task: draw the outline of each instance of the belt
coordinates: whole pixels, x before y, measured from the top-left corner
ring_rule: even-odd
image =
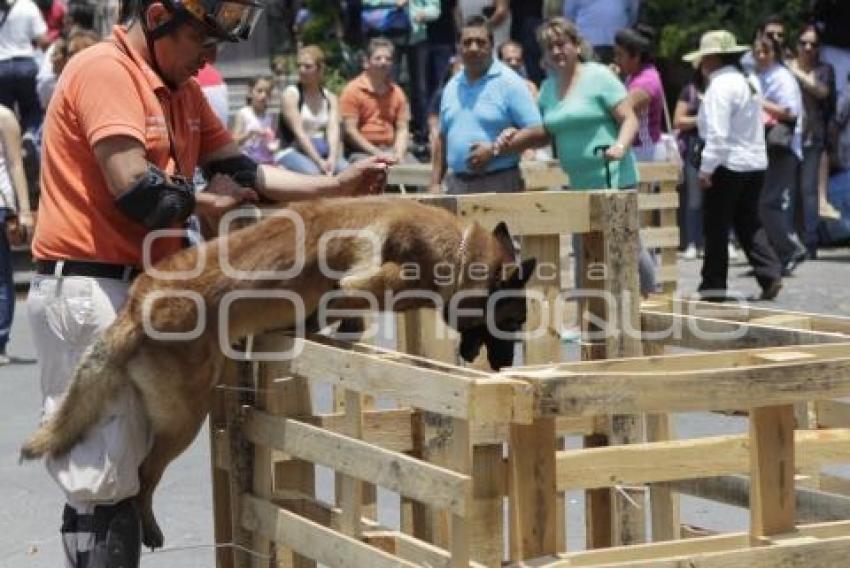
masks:
[[[129,282],[136,278],[142,271],[130,265],[124,265],[84,261],[62,260],[57,261],[51,260],[37,260],[36,265],[36,273],[42,275],[50,275],[58,277],[65,276],[81,276],[114,279]]]
[[[509,172],[519,170],[516,166],[488,172],[477,173],[461,172],[452,172],[454,176],[462,181],[468,181],[493,176],[500,175]]]

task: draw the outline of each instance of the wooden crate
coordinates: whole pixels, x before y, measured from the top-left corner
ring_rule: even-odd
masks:
[[[850,430],[794,430],[794,404],[850,395],[850,348],[843,319],[759,311],[678,315],[675,299],[658,298],[640,308],[637,296],[636,237],[639,198],[635,192],[534,192],[508,195],[416,196],[490,227],[503,219],[523,240],[523,253],[558,266],[562,233],[582,233],[585,265],[605,266],[604,275],[584,274],[583,285],[599,294],[583,301],[582,363],[560,363],[560,341],[550,314],[560,292],[559,269],[546,279],[537,274],[529,286],[543,301],[530,304],[528,325],[543,332],[524,346],[525,366],[498,375],[456,366],[452,342],[431,339],[439,320],[428,309],[405,315],[398,324],[399,345],[412,355],[326,340],[296,340],[273,334],[260,338],[247,351],[240,384],[223,389],[212,419],[217,543],[236,545],[219,549],[218,566],[364,566],[368,565],[499,566],[505,557],[525,565],[588,566],[823,566],[850,553],[850,525],[839,523],[795,527],[794,473],[850,459]],[[729,478],[748,472],[755,481],[751,533],[626,546],[646,540],[645,512],[649,507],[655,540],[678,539],[679,527],[675,496],[696,479],[714,476]],[[661,351],[662,339],[643,342],[635,332],[642,316],[647,330],[678,319],[744,326],[760,335],[759,348],[712,353],[640,356]],[[665,421],[669,413],[686,410],[722,410],[739,407],[751,410],[750,435],[674,441]],[[564,490],[587,490],[588,547],[607,549],[565,553]],[[402,531],[391,530],[376,524],[369,486],[377,484],[402,493]],[[331,415],[316,415],[311,404],[309,383],[326,381],[337,387],[341,404]],[[319,503],[314,494],[315,463],[338,471],[337,503]],[[305,351],[289,363],[260,362],[259,352],[287,349],[296,343]],[[563,432],[584,434],[586,450],[566,451],[558,438]],[[371,397],[390,397],[400,406],[382,411],[367,408]],[[685,347],[699,339],[694,333],[676,342]],[[503,520],[504,499],[509,502],[507,524]]]
[[[679,203],[677,188],[680,172],[676,164],[640,162],[638,166],[641,181],[638,186],[641,234],[644,245],[655,252],[657,267],[656,278],[664,294],[675,294],[678,279],[677,260],[679,237],[677,214]],[[522,161],[520,167],[527,191],[557,191],[568,184],[569,180],[557,161]],[[428,186],[430,182],[431,164],[404,164],[390,168],[389,183],[400,186]]]

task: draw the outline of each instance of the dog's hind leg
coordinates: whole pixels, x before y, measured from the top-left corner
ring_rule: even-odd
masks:
[[[208,412],[210,400],[209,395],[199,394],[199,399],[197,411],[181,417],[171,422],[169,429],[156,432],[151,450],[139,468],[140,489],[138,499],[142,525],[142,543],[151,549],[162,547],[164,538],[153,512],[153,493],[161,478],[166,467],[192,443],[203,423]]]
[[[214,384],[220,370],[221,357],[208,357],[203,361],[200,356],[207,351],[188,348],[179,351],[168,345],[148,345],[127,367],[133,381],[142,396],[153,434],[153,445],[139,468],[139,478],[140,486],[138,500],[142,524],[143,544],[151,548],[162,547],[163,537],[152,510],[153,493],[167,465],[188,447],[194,439],[209,411]]]

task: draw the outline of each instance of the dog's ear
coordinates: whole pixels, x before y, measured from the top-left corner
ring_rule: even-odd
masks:
[[[536,268],[536,258],[531,258],[522,262],[518,267],[514,265],[504,284],[504,287],[514,289],[519,288],[523,288],[533,275]]]
[[[505,222],[499,222],[492,233],[493,235],[500,244],[505,252],[512,258],[517,254],[514,246],[513,239],[509,231]]]

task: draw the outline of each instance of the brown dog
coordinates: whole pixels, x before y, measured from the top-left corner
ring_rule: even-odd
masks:
[[[447,211],[402,199],[364,198],[301,202],[259,223],[167,258],[155,267],[160,277],[145,273],[136,280],[117,319],[83,356],[60,407],[20,450],[23,460],[66,453],[98,420],[107,400],[128,383],[139,392],[154,435],[153,447],[140,467],[140,502],[145,546],[160,547],[164,541],[152,511],[152,494],[167,464],[188,447],[208,414],[215,385],[220,382],[227,362],[223,351],[239,339],[273,329],[293,329],[308,319],[322,321],[324,308],[406,310],[442,303],[447,322],[461,332],[460,354],[470,362],[486,344],[491,367],[497,368],[512,364],[514,342],[502,334],[519,331],[525,320],[526,304],[523,288],[534,268],[534,259],[517,266],[512,241],[503,223],[491,233],[474,223],[468,225]],[[486,305],[498,330],[489,329],[483,314]],[[281,297],[281,291],[295,294],[302,305],[299,309],[291,297]],[[473,313],[479,307],[481,314],[454,318],[453,313]]]

